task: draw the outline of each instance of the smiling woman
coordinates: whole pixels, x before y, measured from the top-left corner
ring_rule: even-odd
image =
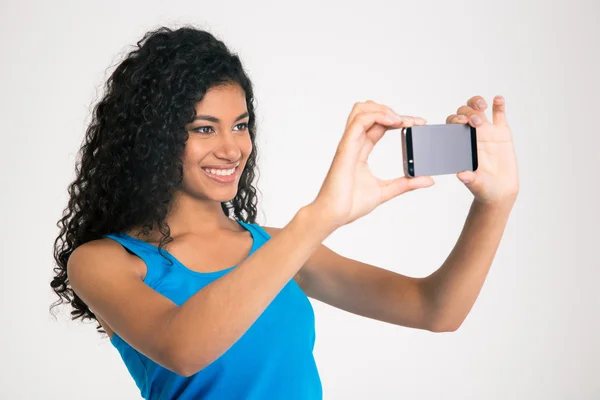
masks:
[[[457,174],[476,197],[460,238],[445,263],[427,278],[413,278],[340,256],[321,244],[335,230],[371,212],[381,204],[407,192],[433,185],[431,177],[379,179],[372,175],[367,162],[370,152],[387,130],[426,124],[422,118],[398,115],[388,107],[371,101],[356,103],[350,114],[337,150],[319,193],[284,228],[262,227],[256,223],[257,203],[255,184],[257,155],[253,87],[238,57],[210,33],[190,27],[174,30],[163,28],[148,33],[114,71],[106,85],[106,94],[95,108],[76,169],[77,175],[69,190],[70,197],[55,244],[55,276],[50,284],[62,302],[71,304],[73,319],[95,319],[120,355],[145,399],[321,399],[323,392],[313,353],[316,320],[308,296],[355,314],[403,326],[439,332],[456,330],[473,306],[493,258],[519,187],[503,97],[494,98],[492,123],[485,118],[486,102],[476,95],[448,119],[447,123],[472,123],[485,146],[477,173],[466,171]]]

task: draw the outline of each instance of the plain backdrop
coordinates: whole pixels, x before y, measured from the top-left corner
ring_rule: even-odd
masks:
[[[505,97],[519,163],[521,190],[490,273],[472,311],[458,332],[437,334],[369,320],[314,301],[317,335],[315,353],[327,399],[600,399],[600,309],[598,248],[600,144],[597,120],[600,83],[600,4],[596,1],[461,1],[361,2],[173,1],[83,2],[3,1],[0,12],[0,162],[2,210],[0,214],[0,399],[137,399],[140,395],[115,349],[88,324],[70,321],[66,309],[54,320],[47,308],[55,298],[49,286],[53,268],[52,245],[58,231],[55,225],[67,201],[66,187],[74,177],[74,163],[93,105],[100,98],[105,80],[125,54],[149,30],[165,25],[175,28],[187,24],[209,30],[239,54],[256,88],[260,160],[260,224],[283,227],[299,208],[312,200],[320,187],[354,102],[370,99],[390,106],[400,113],[419,116],[438,124],[474,95],[482,95],[490,102],[497,93]],[[412,276],[425,276],[438,268],[455,245],[473,197],[454,175],[436,177],[436,186],[394,199],[364,218],[335,232],[324,244],[344,255]],[[400,131],[392,131],[378,145],[371,156],[372,169],[381,178],[402,176]]]

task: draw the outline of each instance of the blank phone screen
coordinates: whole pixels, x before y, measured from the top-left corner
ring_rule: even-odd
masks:
[[[461,171],[474,169],[472,145],[476,143],[474,134],[472,138],[471,126],[467,124],[444,124],[440,125],[425,125],[412,127],[412,157],[415,176],[453,174]]]

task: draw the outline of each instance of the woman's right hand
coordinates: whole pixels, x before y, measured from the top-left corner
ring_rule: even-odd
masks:
[[[433,178],[427,177],[408,178],[404,176],[390,180],[381,180],[373,175],[368,165],[368,158],[373,148],[387,130],[396,129],[418,125],[424,125],[426,121],[422,118],[398,115],[391,108],[371,101],[356,103],[349,116],[343,136],[339,144],[330,168],[322,186],[312,205],[318,208],[320,215],[333,225],[334,230],[367,214],[381,204],[401,194],[415,189],[428,187],[434,184]]]

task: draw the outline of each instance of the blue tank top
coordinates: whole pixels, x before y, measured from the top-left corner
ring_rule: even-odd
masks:
[[[115,333],[110,341],[118,351],[141,393],[144,399],[287,399],[322,399],[322,387],[313,353],[315,339],[314,316],[312,305],[300,287],[291,279],[278,294],[255,322],[233,346],[214,362],[190,377],[183,377],[159,365],[133,348]],[[144,281],[147,285],[168,298],[179,306],[195,293],[211,282],[223,276],[237,266],[216,272],[202,273],[190,270],[165,250],[163,254],[172,261],[172,265],[159,254],[156,246],[123,233],[105,235],[118,242],[145,262],[147,271]],[[271,237],[258,225],[236,221],[250,232],[253,238],[250,255]]]

